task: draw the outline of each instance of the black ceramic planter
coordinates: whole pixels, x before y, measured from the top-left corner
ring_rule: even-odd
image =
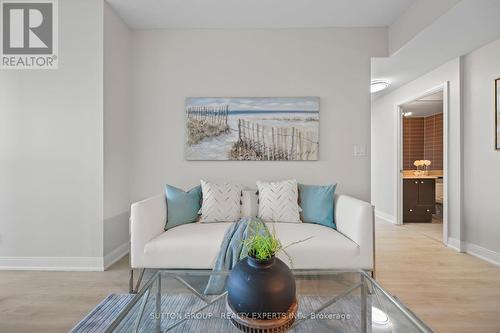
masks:
[[[257,317],[263,319],[263,313],[266,316],[283,314],[287,312],[296,299],[296,289],[294,277],[291,271],[285,263],[279,259],[274,257],[265,261],[260,261],[250,257],[246,257],[238,262],[229,275],[228,286],[228,301],[231,307],[236,313],[251,317]]]

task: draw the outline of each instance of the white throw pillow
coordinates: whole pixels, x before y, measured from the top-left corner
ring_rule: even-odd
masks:
[[[297,180],[285,180],[287,181],[271,182],[265,182],[257,181],[257,185],[259,194],[259,204],[258,217],[265,221],[282,222],[301,222],[300,218],[298,200],[298,195]]]
[[[241,185],[228,183],[220,184],[211,183],[201,180],[202,192],[201,222],[234,222],[240,219],[240,206],[242,186]]]

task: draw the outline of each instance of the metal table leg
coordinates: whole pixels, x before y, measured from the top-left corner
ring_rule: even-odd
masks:
[[[161,331],[161,321],[162,317],[161,306],[161,275],[158,275],[157,289],[156,302],[156,333],[160,333]]]
[[[367,287],[366,283],[367,283],[365,278],[364,275],[361,275],[361,331],[362,333],[366,333],[368,332],[367,327],[368,329],[367,320]]]

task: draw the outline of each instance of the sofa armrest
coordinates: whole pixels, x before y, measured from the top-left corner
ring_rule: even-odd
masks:
[[[374,208],[370,203],[345,195],[338,195],[335,199],[335,221],[338,231],[356,243],[360,248],[360,253],[363,263],[363,268],[373,270],[374,268]]]
[[[143,259],[144,253],[144,246],[152,239],[164,232],[164,228],[167,216],[167,209],[164,195],[158,195],[135,203],[131,205],[130,229],[131,243],[131,251],[130,255],[131,265],[132,268],[140,268],[144,267],[144,263]]]

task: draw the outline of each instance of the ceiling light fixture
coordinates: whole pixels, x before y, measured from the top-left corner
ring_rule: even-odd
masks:
[[[370,89],[371,93],[375,93],[383,90],[389,87],[390,85],[389,81],[385,80],[372,80],[371,82]]]

